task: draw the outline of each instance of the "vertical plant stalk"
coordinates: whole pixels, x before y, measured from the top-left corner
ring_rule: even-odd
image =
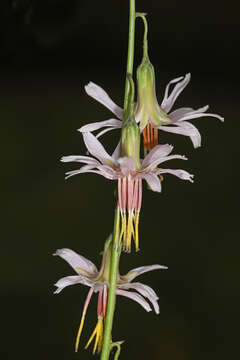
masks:
[[[132,75],[133,71],[134,53],[135,30],[135,22],[136,18],[135,5],[135,0],[130,0],[129,7],[129,31],[128,46],[127,65],[126,74]],[[126,76],[125,90],[124,101],[124,111],[126,110],[128,103],[129,92],[130,88],[129,83]]]
[[[116,289],[118,269],[119,265],[119,261],[121,253],[121,246],[114,246],[119,243],[119,238],[120,234],[119,227],[119,222],[120,216],[118,207],[116,207],[114,221],[113,242],[111,258],[111,262],[110,275],[108,297],[106,317],[105,319],[103,340],[101,356],[100,360],[108,360],[109,358],[111,347],[111,338],[115,306],[116,298]],[[127,68],[126,73],[132,75],[133,71],[134,51],[135,25],[135,20],[136,16],[135,9],[135,0],[129,0],[129,34],[128,45]],[[129,83],[126,76],[125,92],[124,99],[124,111],[126,111],[128,103],[129,92],[130,88]]]

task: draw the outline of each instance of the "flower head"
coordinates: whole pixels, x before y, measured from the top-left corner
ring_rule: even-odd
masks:
[[[167,144],[156,146],[140,163],[138,169],[132,157],[123,156],[125,157],[120,157],[120,143],[111,156],[106,152],[102,145],[92,133],[84,133],[83,138],[86,146],[89,152],[93,157],[75,155],[62,157],[61,162],[77,162],[87,164],[78,170],[74,170],[66,173],[66,179],[74,175],[89,172],[96,173],[103,176],[108,179],[118,181],[118,205],[121,216],[121,233],[120,237],[123,241],[125,250],[129,252],[131,248],[131,239],[134,238],[137,251],[139,249],[138,230],[139,215],[142,201],[142,180],[145,179],[152,191],[161,192],[161,183],[159,175],[166,173],[172,174],[184,180],[188,180],[192,182],[192,175],[183,170],[177,169],[163,169],[158,167],[164,162],[173,159],[179,159],[186,160],[186,157],[181,155],[169,155],[174,147]]]
[[[158,104],[155,91],[155,86],[154,71],[150,63],[147,67],[142,67],[140,76],[138,71],[138,100],[135,112],[136,121],[140,123],[140,130],[143,131],[144,141],[146,150],[150,151],[158,142],[158,130],[161,130],[178,134],[189,136],[195,148],[201,146],[201,136],[197,128],[188,121],[202,117],[214,117],[222,121],[225,119],[219,115],[205,112],[209,109],[208,105],[202,107],[195,110],[189,107],[185,107],[172,111],[173,105],[178,97],[190,81],[190,72],[184,76],[176,78],[170,81],[166,87],[163,99],[160,105]],[[97,136],[98,137],[107,132],[122,126],[123,111],[119,106],[115,104],[103,89],[94,83],[90,82],[85,88],[87,94],[107,107],[117,118],[85,125],[78,130],[82,132],[92,132],[104,128]],[[174,85],[173,90],[169,93],[170,85]]]
[[[88,286],[90,289],[86,298],[83,309],[82,316],[75,344],[75,351],[77,351],[81,334],[83,327],[88,306],[93,293],[98,293],[97,315],[98,319],[97,324],[86,346],[86,349],[95,338],[93,353],[101,351],[103,337],[104,321],[106,313],[108,293],[110,265],[111,255],[112,237],[111,234],[106,241],[103,254],[101,267],[99,271],[92,262],[70,249],[58,249],[54,255],[59,256],[69,263],[78,275],[64,277],[57,281],[55,294],[60,293],[65,287],[76,284],[82,284]],[[153,289],[146,285],[138,282],[132,282],[136,277],[146,272],[158,269],[167,269],[166,266],[159,265],[155,265],[139,267],[130,271],[124,276],[121,276],[118,272],[116,294],[130,298],[141,305],[148,312],[152,310],[146,299],[151,303],[156,313],[159,313],[158,297],[157,296]]]

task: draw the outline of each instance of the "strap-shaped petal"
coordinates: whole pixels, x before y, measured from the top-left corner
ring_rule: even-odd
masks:
[[[182,77],[175,79],[169,82],[166,88],[164,98],[161,104],[162,109],[166,112],[168,113],[171,109],[175,102],[177,98],[184,89],[188,84],[190,80],[191,76],[189,72],[188,74],[186,74],[183,80],[179,82],[178,81],[182,79]],[[169,96],[168,95],[170,85],[175,83],[178,82],[178,85],[177,83]]]
[[[153,173],[145,173],[147,174],[143,174],[142,177],[143,178],[145,179],[152,191],[159,192],[161,192],[161,182],[157,175]]]
[[[126,274],[127,275],[121,276],[121,278],[124,282],[125,281],[131,282],[133,279],[144,273],[149,272],[154,270],[167,269],[168,269],[168,267],[163,265],[155,264],[154,265],[144,266],[136,268],[133,269]]]
[[[117,128],[121,128],[122,124],[122,121],[115,119],[111,119],[107,120],[98,122],[91,123],[83,126],[79,129],[78,130],[78,131],[83,132],[93,132],[93,131],[101,129],[106,127]]]
[[[158,171],[157,170],[157,174],[161,174],[168,173],[178,177],[179,178],[183,180],[187,180],[193,183],[193,179],[194,175],[187,172],[187,171],[180,169],[162,169]]]
[[[94,135],[88,132],[87,133],[83,133],[83,138],[86,146],[88,150],[91,154],[102,162],[102,164],[114,163],[114,161],[112,157],[107,153],[103,146],[97,139]]]
[[[120,119],[124,118],[123,117],[123,111],[119,106],[115,104],[109,96],[101,87],[96,84],[92,82],[89,82],[88,85],[85,86],[85,90],[89,96],[90,96],[99,102],[111,111]]]
[[[59,280],[58,280],[56,284],[54,284],[57,288],[54,293],[55,294],[57,294],[61,292],[64,288],[68,286],[78,284],[82,284],[91,287],[94,285],[93,282],[86,277],[78,275],[74,275],[76,276],[69,276],[62,278]]]
[[[136,290],[138,292],[143,296],[149,300],[152,304],[157,315],[158,313],[159,315],[159,306],[157,301],[158,299],[158,297],[152,288],[144,284],[140,283],[128,283],[126,284],[125,284],[118,286],[118,288],[127,290],[132,289]]]
[[[146,167],[158,159],[168,155],[172,151],[173,147],[172,145],[166,144],[164,145],[158,145],[153,148],[146,156],[143,160],[142,163],[142,167],[144,168]]]
[[[97,165],[100,163],[95,159],[87,156],[71,155],[69,156],[63,156],[60,161],[63,162],[76,162],[85,163],[89,165]]]
[[[89,260],[73,251],[73,250],[66,248],[62,248],[64,249],[59,249],[52,255],[57,256],[58,256],[65,260],[76,272],[81,274],[80,269],[81,269],[89,275],[94,275],[97,273],[97,269],[95,265]]]
[[[124,296],[129,298],[140,304],[147,312],[153,311],[152,310],[150,306],[144,298],[140,295],[134,292],[127,291],[123,290],[121,290],[117,288],[116,293],[118,295]]]

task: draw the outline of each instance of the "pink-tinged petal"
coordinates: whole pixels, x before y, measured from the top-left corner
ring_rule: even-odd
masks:
[[[153,171],[158,165],[162,163],[170,160],[175,159],[187,160],[187,158],[183,155],[168,155],[170,156],[166,156],[162,158],[160,158],[153,162],[146,168],[145,167],[145,171]]]
[[[127,281],[130,282],[137,277],[143,274],[144,273],[149,272],[154,270],[167,269],[169,268],[166,266],[161,265],[157,264],[153,264],[155,265],[144,266],[132,269],[132,270],[128,272],[125,276],[121,276],[121,278],[123,281]]]
[[[161,182],[157,175],[153,173],[146,173],[148,174],[143,174],[142,177],[143,178],[145,179],[152,191],[159,192],[161,192]]]
[[[96,137],[97,139],[106,133],[111,131],[117,128],[110,127],[110,128],[105,129],[99,132]]]
[[[149,305],[145,299],[140,295],[134,292],[124,291],[126,290],[119,290],[117,287],[116,292],[116,294],[119,295],[127,297],[133,300],[138,303],[148,312],[152,311],[151,307]]]
[[[195,110],[192,108],[186,107],[182,107],[184,108],[180,108],[168,114],[169,118],[174,122],[178,121],[179,119],[187,114],[192,112],[193,111]]]
[[[187,180],[193,183],[194,182],[193,179],[194,175],[187,172],[187,171],[180,169],[162,169],[158,171],[157,170],[157,174],[169,173],[170,174],[174,175],[183,180]]]
[[[178,122],[174,123],[174,126],[162,126],[157,129],[172,133],[188,136],[193,136],[195,135],[195,131],[193,131],[193,129],[184,128],[182,125],[184,123]]]
[[[86,132],[88,133],[83,133],[83,136],[84,142],[90,154],[97,158],[98,159],[104,164],[106,164],[109,162],[113,163],[114,162],[111,156],[107,153],[102,145],[93,134]]]
[[[213,117],[218,119],[223,122],[224,122],[224,118],[221,116],[217,114],[207,113],[191,112],[193,113],[187,114],[178,120],[179,121],[183,121],[197,118],[204,117]]]
[[[124,289],[126,290],[133,289],[140,293],[143,296],[149,300],[152,304],[157,315],[158,313],[159,315],[159,306],[157,300],[158,300],[158,296],[156,294],[153,290],[153,289],[148,286],[144,284],[138,283],[129,283],[121,285],[120,286],[119,284],[118,289]]]
[[[185,130],[187,136],[187,133],[192,133],[189,135],[195,149],[196,148],[201,146],[201,135],[197,128],[192,124],[186,121],[183,121],[181,122],[176,123],[180,129],[181,128],[184,132]]]
[[[85,166],[84,166],[80,169],[67,172],[66,175],[65,179],[67,179],[75,175],[81,174],[84,173],[94,173],[103,176],[108,179],[111,180],[117,179],[117,174],[115,170],[109,166],[107,165],[101,165],[97,166],[97,169],[94,169],[95,166],[87,165]]]
[[[83,272],[86,272],[91,275],[95,275],[97,273],[97,269],[95,265],[89,260],[73,251],[73,250],[66,248],[62,248],[64,249],[59,249],[52,255],[57,256],[58,256],[65,260],[78,274],[85,274],[79,270],[83,270]]]
[[[94,285],[93,282],[86,277],[78,275],[74,276],[69,276],[62,278],[59,280],[58,280],[56,284],[54,284],[57,288],[54,293],[55,294],[57,294],[61,292],[64,288],[68,286],[78,284],[82,284],[91,287]]]
[[[91,165],[98,165],[99,163],[96,159],[86,156],[70,155],[72,156],[63,156],[60,161],[63,162],[76,162],[85,163]]]
[[[121,151],[121,143],[120,140],[114,151],[112,155],[112,158],[116,161],[119,159]]]
[[[99,86],[92,82],[89,82],[88,85],[85,86],[85,90],[89,96],[90,96],[99,102],[111,111],[120,119],[124,118],[123,117],[123,111],[119,106],[115,104],[104,90]]]
[[[123,157],[118,159],[118,163],[120,164],[121,171],[123,174],[123,175],[127,176],[132,173],[136,172],[136,167],[133,159],[129,157]]]
[[[144,168],[148,166],[150,164],[158,159],[168,155],[172,150],[173,148],[174,147],[168,144],[164,144],[166,145],[158,145],[153,148],[146,156],[143,160],[142,163],[142,167]]]
[[[122,124],[122,121],[115,119],[111,119],[103,121],[91,123],[83,126],[79,129],[77,130],[83,133],[84,132],[92,132],[96,130],[98,130],[105,127],[117,128],[121,128]]]
[[[178,81],[182,79],[183,78],[178,78],[171,81],[169,83],[166,88],[164,98],[162,102],[161,106],[164,111],[168,113],[171,109],[173,105],[177,98],[184,89],[188,84],[190,80],[191,76],[189,72],[188,74],[186,74],[183,80],[179,82]],[[171,84],[176,83],[177,81],[178,83],[178,85],[177,83],[169,96],[168,95],[169,88]]]

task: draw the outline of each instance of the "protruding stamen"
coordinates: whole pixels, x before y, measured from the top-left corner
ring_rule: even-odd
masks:
[[[79,351],[78,350],[80,338],[84,324],[85,318],[85,316],[90,300],[93,293],[93,289],[92,287],[89,291],[86,299],[85,302],[82,315],[80,324],[76,339],[75,346],[75,352]]]
[[[104,319],[106,315],[107,301],[108,294],[107,289],[107,287],[108,286],[104,285],[103,292],[103,317]]]
[[[137,211],[135,215],[134,221],[135,227],[135,245],[136,251],[139,251],[139,229],[138,231],[139,225],[139,212]]]
[[[95,354],[97,348],[98,353],[101,351],[103,338],[103,320],[102,316],[98,316],[98,321],[96,326],[88,342],[85,347],[85,349],[87,349],[89,345],[90,345],[96,335],[93,351],[93,354]]]

